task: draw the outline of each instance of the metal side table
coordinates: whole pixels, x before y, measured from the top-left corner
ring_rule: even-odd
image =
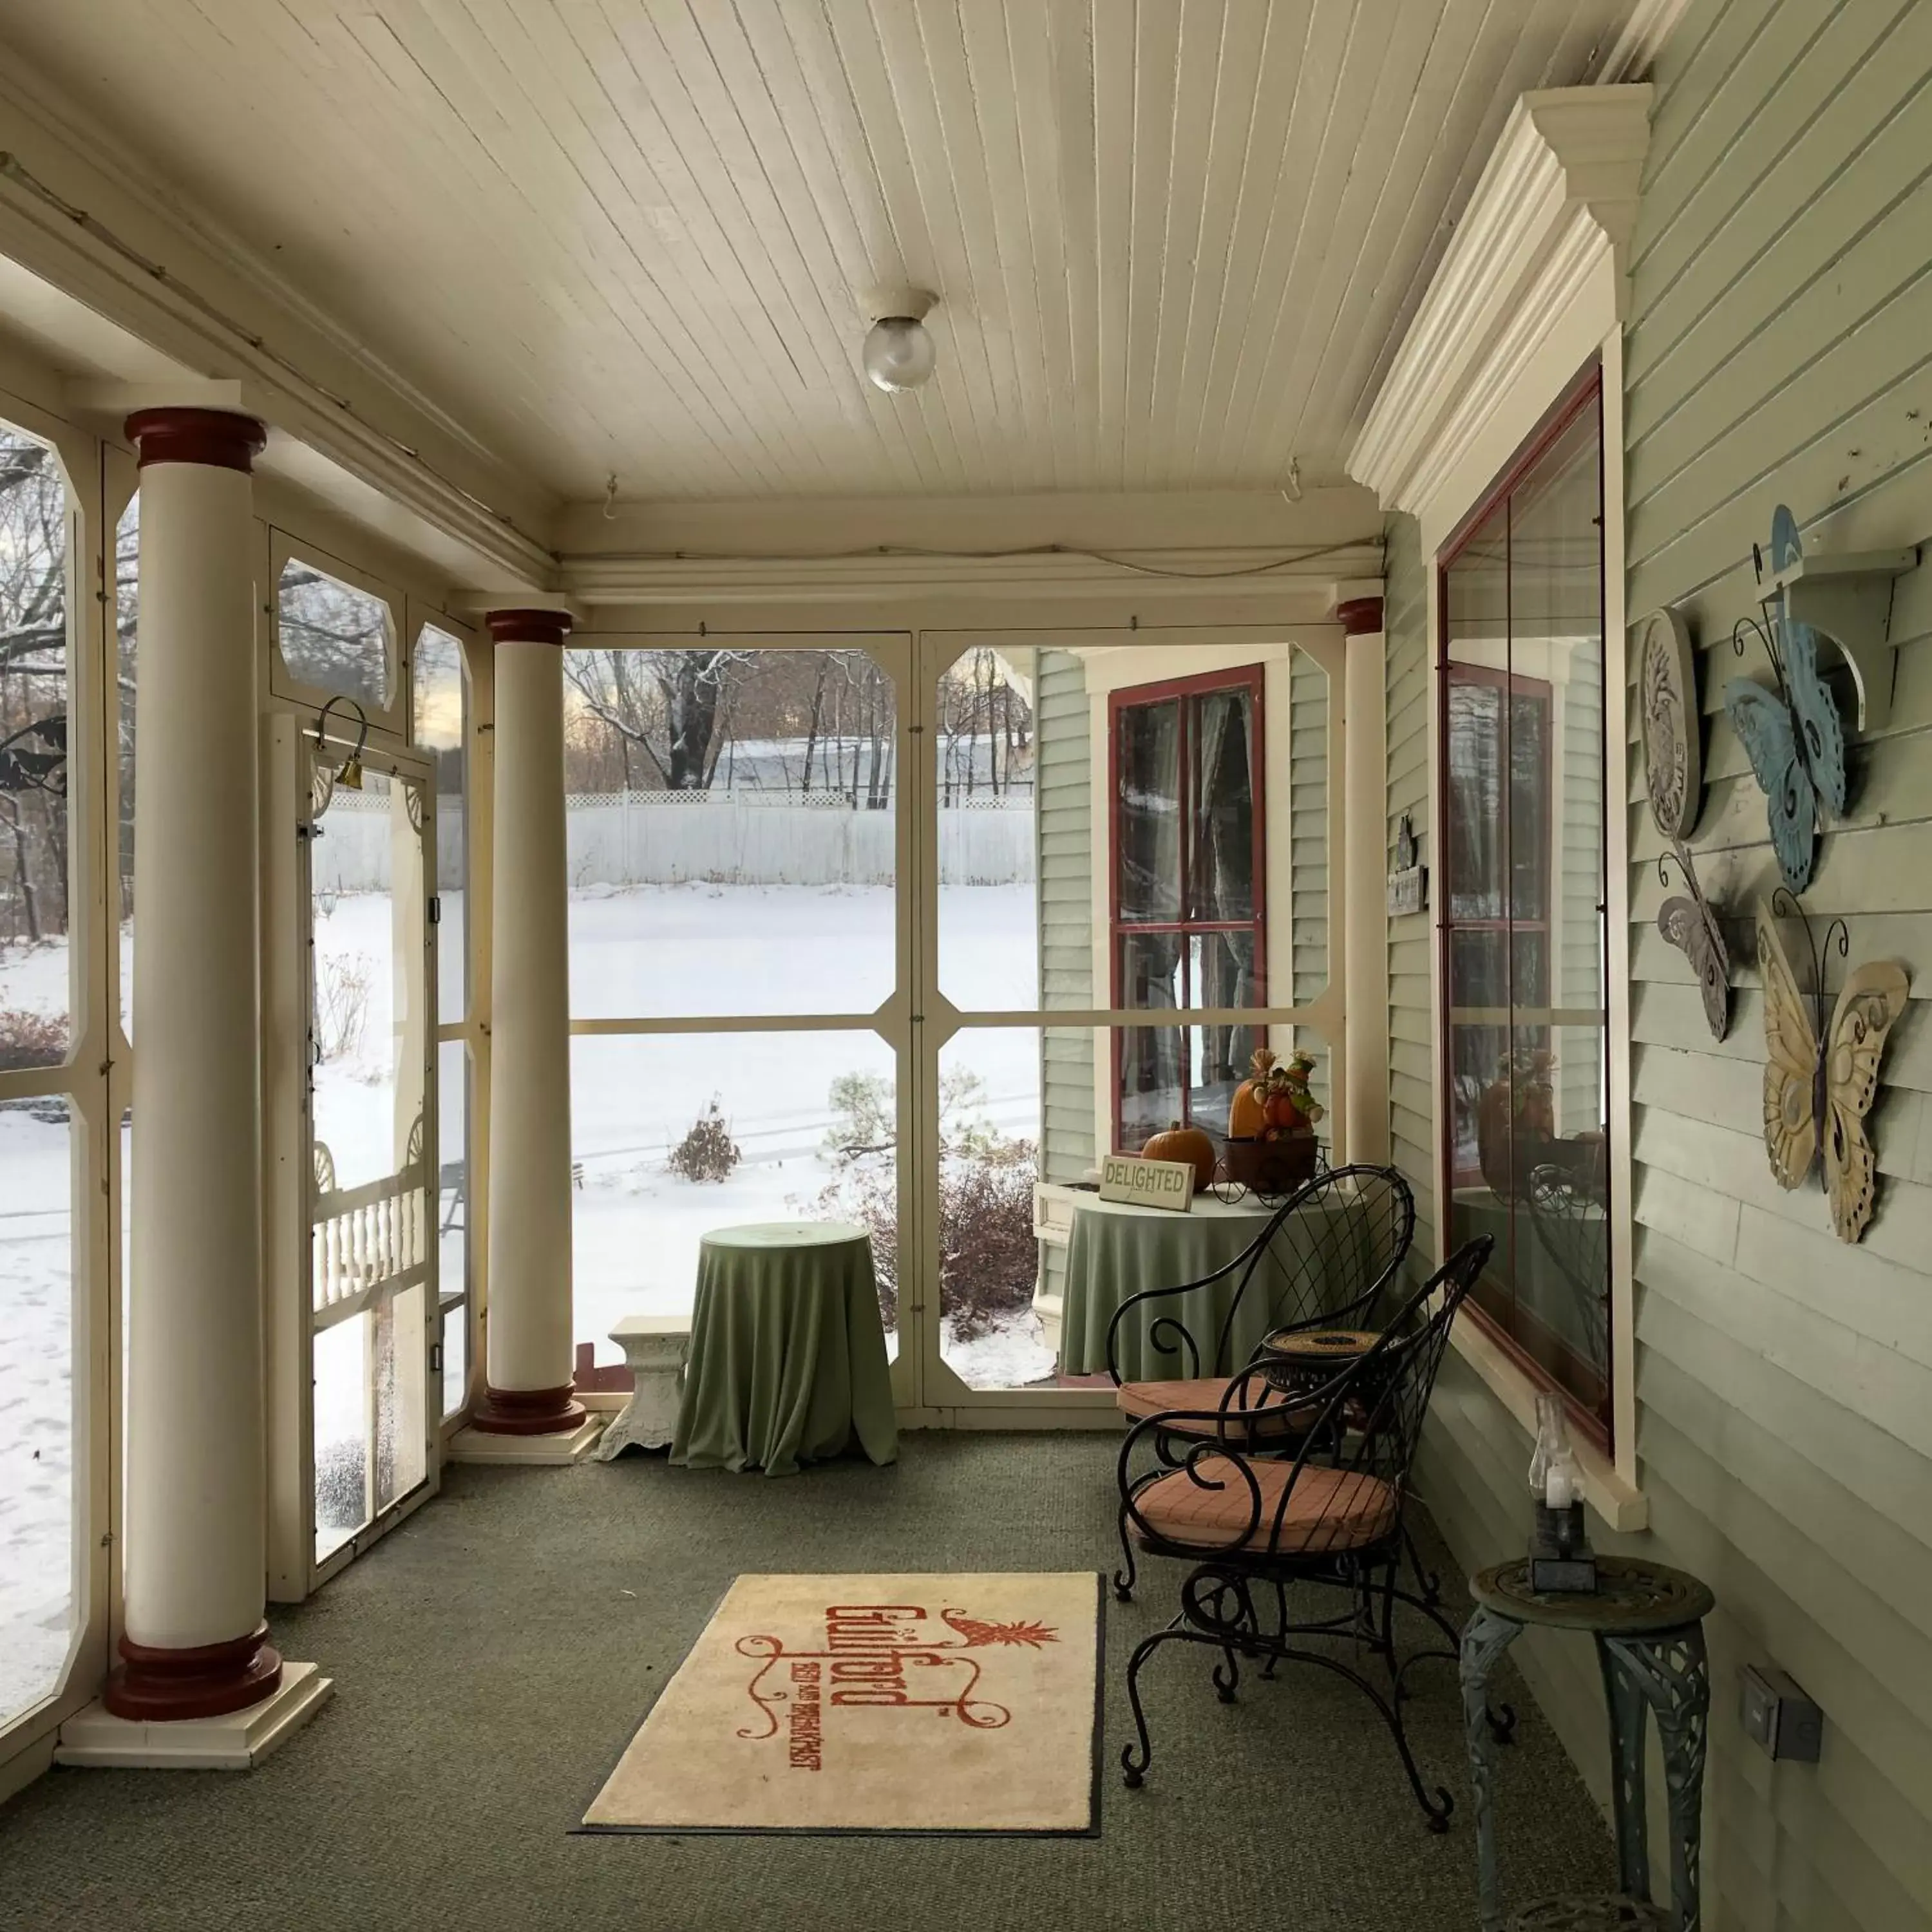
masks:
[[[1599,1588],[1594,1594],[1532,1593],[1524,1558],[1486,1568],[1470,1580],[1476,1607],[1462,1633],[1460,1671],[1474,1797],[1482,1932],[1506,1932],[1506,1928],[1662,1925],[1699,1932],[1700,1816],[1709,1692],[1702,1620],[1715,1602],[1709,1588],[1686,1573],[1638,1559],[1598,1556]],[[1496,1743],[1488,1714],[1487,1680],[1496,1662],[1526,1624],[1591,1634],[1594,1638],[1608,1704],[1621,1900],[1604,1899],[1594,1916],[1586,1900],[1554,1901],[1504,1920],[1495,1845],[1492,1780]],[[1644,1792],[1646,1723],[1654,1712],[1664,1754],[1671,1830],[1672,1911],[1667,1918],[1651,1907]]]

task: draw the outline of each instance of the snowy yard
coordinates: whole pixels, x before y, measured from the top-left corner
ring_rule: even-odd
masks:
[[[578,1037],[572,1042],[575,1335],[606,1362],[622,1359],[607,1332],[623,1314],[688,1310],[702,1234],[730,1222],[813,1215],[838,1171],[821,1144],[835,1118],[828,1092],[842,1074],[895,1074],[886,1043],[861,1019],[848,1029]],[[0,1718],[44,1691],[69,1639],[71,1518],[70,1168],[68,1128],[47,1102],[0,1108]],[[584,890],[570,904],[572,1010],[578,1017],[872,1012],[891,990],[893,894],[886,886],[725,886],[697,884]],[[316,927],[318,969],[366,981],[365,1009],[353,1042],[316,1070],[316,1118],[344,1187],[394,1171],[402,1122],[392,1079],[391,943],[386,896],[344,894]],[[1036,998],[1034,889],[1023,884],[944,888],[940,917],[944,990],[962,1008],[1024,1009]],[[945,1072],[970,1071],[982,1082],[982,1118],[1002,1133],[1038,1138],[1038,1036],[1023,1027],[962,1032],[944,1054]],[[944,1341],[946,1360],[973,1386],[1014,1387],[1050,1376],[1053,1362],[1028,1312],[970,1342]],[[743,1159],[726,1181],[688,1183],[668,1171],[665,1156],[716,1096]],[[66,949],[46,946],[0,961],[0,1004],[54,1011],[65,1005]],[[318,1438],[360,1430],[360,1390],[318,1388]],[[463,908],[444,896],[444,1013],[454,1016]],[[460,1052],[440,1051],[446,1106],[460,1093]],[[444,1122],[442,1162],[462,1158],[454,1118]]]

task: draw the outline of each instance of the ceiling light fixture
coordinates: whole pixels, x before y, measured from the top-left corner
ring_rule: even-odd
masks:
[[[862,366],[868,378],[880,391],[898,394],[921,386],[932,376],[935,364],[935,348],[922,320],[936,304],[937,298],[928,292],[897,289],[874,296],[869,308],[874,318],[861,350]]]

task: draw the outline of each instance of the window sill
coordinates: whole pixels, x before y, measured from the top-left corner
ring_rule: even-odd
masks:
[[[1458,1320],[1451,1328],[1451,1341],[1459,1354],[1472,1366],[1496,1398],[1533,1440],[1535,1432],[1537,1384],[1478,1323]],[[1643,1529],[1648,1524],[1648,1498],[1592,1442],[1573,1434],[1573,1444],[1583,1480],[1585,1499],[1612,1532],[1629,1532]]]

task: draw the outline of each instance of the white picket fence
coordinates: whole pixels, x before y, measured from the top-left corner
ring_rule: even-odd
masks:
[[[896,875],[896,813],[853,808],[837,794],[806,800],[775,793],[631,793],[574,796],[566,800],[568,879],[573,888],[707,881],[745,885],[890,883]],[[986,885],[1030,883],[1034,877],[1034,808],[1030,793],[963,801],[938,813],[940,883]],[[386,890],[389,882],[390,831],[387,800],[374,794],[338,794],[322,820],[314,862],[316,883],[346,892]],[[460,819],[453,800],[439,808],[440,874],[446,882],[460,878]]]

